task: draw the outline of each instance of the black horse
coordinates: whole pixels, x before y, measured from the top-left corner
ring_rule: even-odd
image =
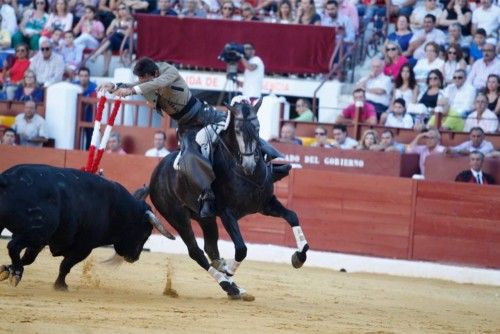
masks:
[[[284,218],[292,228],[297,242],[298,251],[292,255],[292,263],[295,268],[301,267],[306,260],[306,253],[309,248],[301,229],[297,215],[283,206],[273,193],[273,182],[289,174],[290,165],[282,165],[280,169],[265,161],[265,143],[259,139],[259,123],[256,115],[262,101],[259,101],[255,107],[247,103],[238,103],[228,107],[232,115],[228,129],[221,134],[212,150],[213,167],[216,178],[212,186],[216,199],[216,211],[235,246],[235,259],[221,261],[217,245],[218,237],[218,228],[214,217],[201,219],[196,212],[188,209],[176,194],[183,181],[173,167],[178,152],[173,152],[163,159],[152,174],[149,189],[144,188],[144,196],[149,191],[153,204],[169,223],[179,234],[188,248],[190,257],[211,274],[231,298],[239,298],[245,292],[233,282],[232,277],[247,253],[247,248],[239,229],[238,220],[246,215],[259,212],[265,215]],[[198,246],[191,225],[191,218],[195,219],[201,227],[204,235],[204,250],[212,262],[208,261],[204,253]]]

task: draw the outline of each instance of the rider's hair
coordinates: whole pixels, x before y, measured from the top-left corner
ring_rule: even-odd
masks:
[[[155,76],[159,73],[159,69],[157,65],[152,58],[145,57],[139,60],[138,60],[135,66],[133,71],[134,75],[139,76],[143,76],[148,75]]]

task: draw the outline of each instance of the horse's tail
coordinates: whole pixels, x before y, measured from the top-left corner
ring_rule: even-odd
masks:
[[[136,190],[133,194],[134,198],[138,199],[139,200],[144,200],[148,197],[150,189],[148,185],[144,185],[144,186]]]

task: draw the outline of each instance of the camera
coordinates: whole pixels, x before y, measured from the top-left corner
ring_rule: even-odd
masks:
[[[244,46],[243,44],[233,43],[227,43],[218,58],[220,60],[226,63],[235,63],[239,61],[244,53]]]

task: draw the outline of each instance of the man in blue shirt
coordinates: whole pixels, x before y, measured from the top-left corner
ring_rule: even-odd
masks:
[[[90,70],[86,67],[81,67],[78,71],[78,80],[74,82],[82,88],[82,96],[87,97],[96,97],[96,90],[97,86],[95,82],[90,81]],[[82,121],[89,122],[93,122],[93,112],[92,105],[90,104],[86,106],[85,105],[82,116]],[[92,127],[84,129],[85,135],[85,148],[88,149],[91,140],[93,128]]]

